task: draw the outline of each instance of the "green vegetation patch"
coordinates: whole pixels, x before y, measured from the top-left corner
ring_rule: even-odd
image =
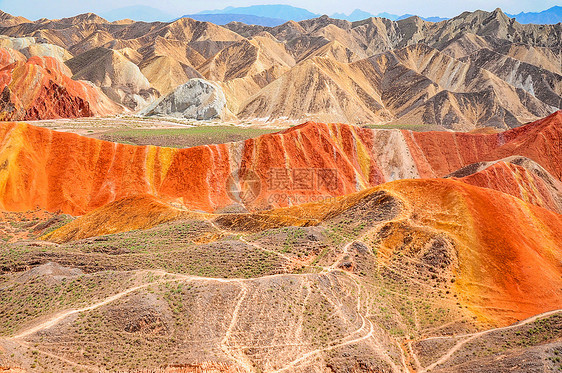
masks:
[[[212,144],[217,144],[240,141],[279,131],[279,129],[272,129],[252,128],[233,126],[196,126],[198,127],[182,128],[146,129],[132,129],[114,130],[106,132],[100,135],[100,139],[108,141],[139,145],[150,145],[181,148]]]

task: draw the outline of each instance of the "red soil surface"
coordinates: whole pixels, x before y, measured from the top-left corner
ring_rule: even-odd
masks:
[[[562,267],[559,262],[562,255],[562,216],[542,208],[524,202],[519,199],[497,191],[473,186],[453,180],[441,179],[425,180],[403,180],[383,185],[379,188],[391,191],[400,198],[408,202],[413,213],[408,219],[417,226],[422,225],[453,238],[458,258],[457,278],[455,285],[460,300],[476,314],[495,323],[505,325],[546,311],[562,308]]]
[[[386,131],[364,129],[346,125],[307,123],[277,134],[271,134],[237,143],[177,149],[117,144],[71,134],[52,131],[22,123],[6,123],[0,127],[0,210],[23,211],[39,207],[52,211],[61,210],[66,213],[80,215],[113,201],[140,194],[150,194],[168,202],[177,202],[193,210],[216,211],[235,204],[226,188],[239,183],[243,189],[248,185],[247,181],[257,174],[262,184],[258,198],[243,200],[249,210],[258,210],[290,205],[289,199],[272,200],[271,196],[277,194],[293,196],[335,196],[347,194],[399,178],[401,174],[414,178],[442,177],[466,165],[481,161],[491,161],[514,155],[525,156],[537,162],[559,180],[562,174],[562,111],[540,121],[499,134],[471,134],[447,132],[432,132]],[[321,183],[317,174],[322,170],[336,170],[337,184]],[[300,181],[312,180],[312,185],[299,186],[292,173],[300,168],[313,172]],[[399,140],[391,150],[380,148],[390,134]],[[290,171],[272,180],[272,172]],[[285,185],[285,176],[289,177],[289,185]]]

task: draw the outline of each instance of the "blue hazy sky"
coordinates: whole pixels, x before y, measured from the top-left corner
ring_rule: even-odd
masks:
[[[357,8],[376,14],[382,12],[387,12],[400,15],[407,13],[415,14],[426,17],[435,16],[452,17],[466,10],[472,11],[477,9],[492,10],[499,7],[508,13],[514,14],[523,11],[541,11],[556,5],[560,5],[561,0],[465,0],[461,1],[443,0],[424,1],[414,0],[348,0],[344,1],[338,0],[233,0],[229,1],[217,0],[115,0],[0,0],[0,9],[15,15],[20,15],[33,20],[40,18],[58,18],[70,16],[86,12],[100,13],[117,8],[134,5],[145,5],[154,7],[176,16],[192,13],[208,9],[221,9],[228,6],[245,6],[259,4],[285,4],[302,7],[319,14],[331,14],[335,12],[342,12],[348,14],[353,10]]]

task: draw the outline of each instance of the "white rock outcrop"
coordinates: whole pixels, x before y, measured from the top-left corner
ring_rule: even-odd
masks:
[[[195,78],[178,87],[171,93],[155,102],[141,112],[141,115],[152,116],[157,116],[174,117],[199,120],[206,120],[223,118],[226,112],[226,99],[223,91],[221,87],[215,83],[199,78]]]

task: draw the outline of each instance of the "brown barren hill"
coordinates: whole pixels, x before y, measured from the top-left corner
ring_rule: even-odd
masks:
[[[29,20],[23,17],[19,16],[12,16],[12,15],[2,11],[0,11],[0,26],[5,27],[17,25],[22,23],[26,23],[30,22]]]
[[[142,73],[138,66],[133,63],[119,52],[105,48],[96,48],[91,50],[66,61],[66,65],[72,70],[73,79],[90,81],[101,88],[105,94],[114,101],[126,106],[132,110],[137,110],[145,106],[153,101],[158,97],[158,93],[152,88],[148,80]]]
[[[323,16],[299,22],[290,21],[274,28],[233,22],[224,27],[183,17],[171,22],[110,22],[91,13],[63,19],[27,21],[0,12],[1,45],[19,50],[26,55],[53,56],[68,61],[76,77],[94,82],[110,99],[135,111],[144,109],[159,95],[164,95],[193,77],[204,77],[220,84],[225,92],[228,108],[239,120],[256,121],[271,120],[294,123],[303,121],[338,122],[353,124],[389,124],[403,126],[422,124],[462,131],[480,127],[513,128],[548,115],[560,108],[561,87],[560,68],[560,25],[521,25],[498,9],[492,12],[479,11],[465,12],[451,19],[433,23],[414,16],[396,21],[375,17],[353,22]],[[108,52],[105,58],[99,58],[100,47]]]

